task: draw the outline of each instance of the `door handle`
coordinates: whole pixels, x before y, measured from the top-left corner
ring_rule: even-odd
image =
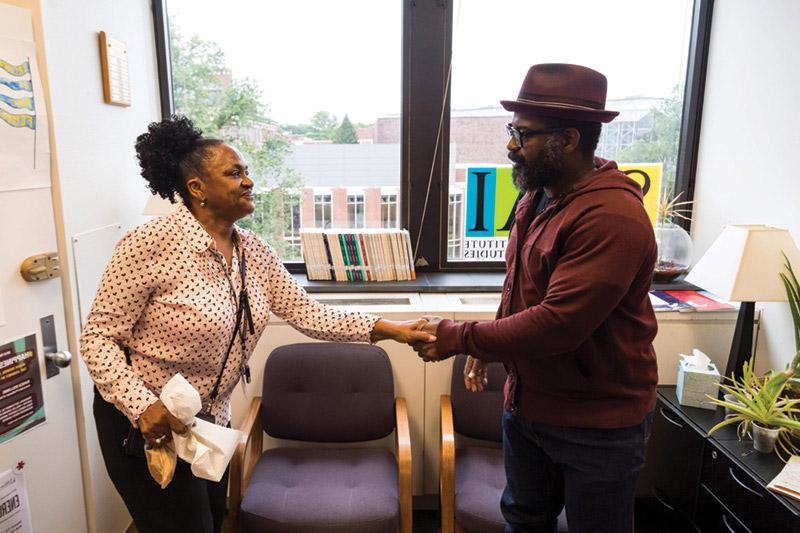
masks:
[[[50,252],[36,255],[26,258],[22,263],[20,269],[20,273],[25,280],[29,282],[40,281],[55,278],[60,276],[60,266],[59,257],[57,252]]]
[[[45,353],[45,359],[53,364],[59,368],[65,368],[71,365],[72,356],[69,351],[59,351],[57,352]]]

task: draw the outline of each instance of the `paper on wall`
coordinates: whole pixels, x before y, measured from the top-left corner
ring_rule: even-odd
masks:
[[[0,474],[0,496],[2,500],[0,504],[0,532],[29,533],[33,531],[27,492],[23,473],[27,462],[23,460],[18,460],[14,467]]]
[[[50,186],[50,150],[46,104],[36,58],[36,44],[31,41],[0,38],[0,191],[32,189]]]

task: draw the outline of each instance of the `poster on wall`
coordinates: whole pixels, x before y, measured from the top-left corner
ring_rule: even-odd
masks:
[[[0,346],[0,445],[18,435],[45,422],[45,413],[35,333]]]
[[[0,473],[0,533],[32,533],[30,510],[24,476],[25,461],[19,459],[13,468]]]
[[[507,242],[520,194],[513,183],[511,166],[499,166],[497,167],[468,167],[466,171],[466,197],[463,254],[462,259],[470,261],[504,261]],[[619,165],[619,169],[642,186],[645,210],[654,226],[657,220],[658,198],[661,184],[662,170],[662,163],[628,163]]]
[[[472,261],[500,261],[504,260],[506,246],[519,193],[512,181],[512,167],[467,167],[466,178],[466,201],[465,234],[462,259]]]
[[[36,46],[32,37],[32,23],[30,11],[12,6],[0,4],[0,73],[0,191],[19,190],[46,187],[50,186],[50,154],[46,106],[36,56]]]
[[[643,193],[643,198],[645,209],[654,227],[657,222],[659,196],[661,186],[663,163],[627,163],[625,164],[618,164],[618,168],[642,187]]]

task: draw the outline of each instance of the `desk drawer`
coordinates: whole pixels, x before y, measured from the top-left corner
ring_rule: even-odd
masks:
[[[698,496],[697,506],[698,512],[696,519],[697,524],[704,533],[751,533],[769,530],[761,528],[753,530],[747,527],[728,509],[717,500],[705,487],[701,487]],[[777,533],[782,530],[771,530]]]
[[[657,489],[653,488],[650,494],[641,494],[637,497],[634,515],[636,533],[658,533],[671,532],[694,533],[703,533],[686,513],[673,507],[664,501]]]
[[[645,467],[641,474],[637,488],[637,497],[643,500],[648,500],[656,496],[663,503],[690,516],[694,513],[696,493],[700,481],[701,467],[705,438],[693,428],[686,418],[667,403],[659,399],[656,405],[651,435],[648,443]]]
[[[800,518],[780,502],[777,496],[767,490],[765,486],[741,467],[736,464],[710,441],[706,448],[703,466],[702,483],[726,508],[735,513],[744,526],[754,531],[772,531],[784,533],[800,532]],[[698,504],[698,514],[703,508]]]

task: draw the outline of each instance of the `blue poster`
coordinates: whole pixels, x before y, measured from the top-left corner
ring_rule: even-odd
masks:
[[[496,168],[469,168],[467,178],[466,233],[466,237],[489,237],[494,236],[494,220],[496,181]]]

